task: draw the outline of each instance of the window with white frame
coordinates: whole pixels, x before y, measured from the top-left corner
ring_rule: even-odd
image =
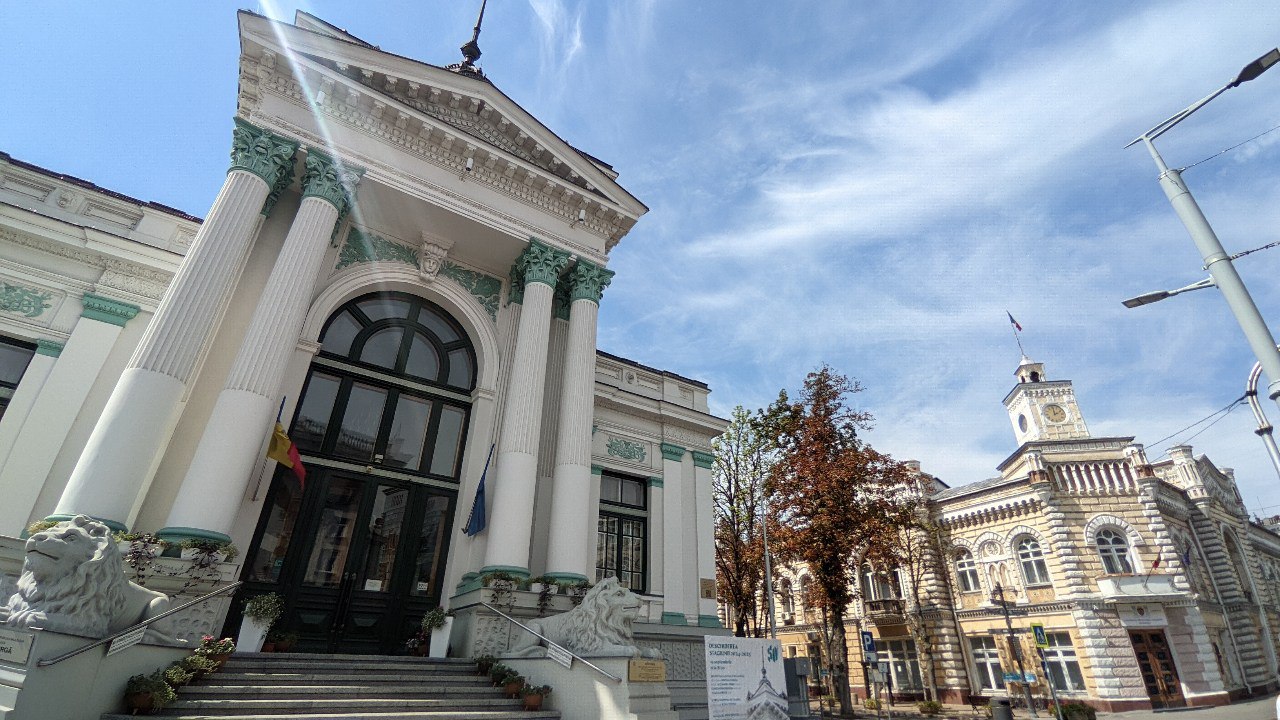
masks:
[[[35,353],[35,345],[0,336],[0,416],[2,416],[20,381],[28,365]]]
[[[915,643],[910,639],[875,640],[878,662],[889,664],[894,689],[906,691],[917,690],[923,688]]]
[[[786,624],[794,624],[794,613],[795,607],[793,589],[792,583],[790,579],[783,579],[781,586],[781,606],[783,622]]]
[[[1020,565],[1025,582],[1028,586],[1048,584],[1050,580],[1040,543],[1033,538],[1028,536],[1020,539],[1016,544]]]
[[[1123,534],[1112,528],[1104,528],[1097,533],[1096,538],[1098,552],[1100,556],[1106,573],[1111,574],[1132,574],[1134,569],[1130,558],[1128,540]]]
[[[972,553],[968,549],[960,551],[956,563],[956,570],[962,592],[976,592],[980,590],[979,576]]]
[[[1061,692],[1074,693],[1085,692],[1085,686],[1075,650],[1068,632],[1046,633],[1049,645],[1043,652],[1049,675],[1055,689]]]
[[[1003,672],[994,638],[989,636],[978,636],[969,638],[976,673],[981,690],[998,690],[1004,688]]]

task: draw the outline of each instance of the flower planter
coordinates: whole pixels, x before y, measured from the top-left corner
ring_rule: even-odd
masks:
[[[506,697],[511,698],[519,697],[524,686],[524,679],[508,682],[503,686],[503,690]]]
[[[429,647],[429,656],[442,658],[447,656],[448,652],[451,629],[454,618],[450,616],[445,618],[444,625],[431,631]]]
[[[137,714],[150,715],[155,711],[154,702],[154,694],[148,690],[147,692],[129,693],[124,695],[126,710],[132,714]]]
[[[523,709],[527,711],[536,711],[541,709],[545,695],[539,694],[526,694],[524,697],[524,702]]]
[[[247,616],[242,619],[240,631],[237,640],[237,653],[254,653],[264,651],[264,640],[270,625],[261,623],[255,619]]]
[[[224,666],[230,657],[232,653],[219,653],[215,654],[208,654],[206,657],[217,663],[219,671]]]

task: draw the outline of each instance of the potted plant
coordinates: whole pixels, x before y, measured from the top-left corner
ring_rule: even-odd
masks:
[[[571,602],[575,607],[580,605],[585,596],[594,585],[586,581],[580,581],[567,587],[567,592]]]
[[[201,644],[196,650],[196,653],[207,657],[217,663],[219,670],[236,650],[235,642],[230,638],[217,639],[210,635],[204,635]]]
[[[936,701],[928,700],[917,702],[917,708],[922,715],[933,716],[940,714],[942,712],[943,708],[942,704]]]
[[[476,657],[475,659],[478,674],[484,676],[489,675],[490,670],[496,662],[494,656],[487,654]]]
[[[217,662],[205,656],[197,654],[193,654],[184,658],[178,662],[179,666],[191,673],[198,679],[217,671],[218,667]]]
[[[558,591],[557,581],[554,577],[543,575],[530,580],[530,590],[538,593],[538,599],[537,604],[539,617],[545,616],[549,610],[552,598]]]
[[[510,670],[503,678],[501,682],[505,696],[509,698],[515,698],[519,697],[525,685],[525,677],[514,670]]]
[[[124,699],[127,711],[133,714],[151,714],[161,709],[176,698],[176,694],[173,689],[165,680],[161,671],[157,671],[150,675],[137,675],[130,677],[126,684]]]
[[[282,615],[284,610],[283,598],[274,592],[252,597],[245,605],[239,637],[240,652],[258,652],[262,650],[265,637],[268,631]]]
[[[527,711],[535,711],[541,709],[544,698],[551,693],[552,689],[549,685],[526,685],[523,689],[524,704],[523,709]]]
[[[191,682],[196,676],[184,668],[179,663],[175,663],[166,668],[162,673],[162,677],[169,686],[175,690]]]
[[[425,656],[429,654],[430,650],[432,632],[444,626],[449,613],[441,607],[437,607],[427,612],[422,618],[418,629],[415,634],[406,641],[406,651],[419,656]]]
[[[504,684],[507,675],[515,671],[508,666],[499,662],[494,662],[490,667],[488,674],[494,686],[500,686]]]

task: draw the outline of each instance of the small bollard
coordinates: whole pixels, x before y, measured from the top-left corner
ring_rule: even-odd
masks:
[[[1006,698],[993,698],[990,703],[992,713],[991,720],[1013,720],[1013,715],[1010,700]]]

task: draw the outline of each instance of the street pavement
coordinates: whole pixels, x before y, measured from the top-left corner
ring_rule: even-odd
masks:
[[[1099,712],[1098,719],[1117,720],[1202,720],[1277,720],[1277,695],[1271,695],[1266,697],[1247,700],[1219,707],[1153,711],[1135,711],[1105,714]]]

